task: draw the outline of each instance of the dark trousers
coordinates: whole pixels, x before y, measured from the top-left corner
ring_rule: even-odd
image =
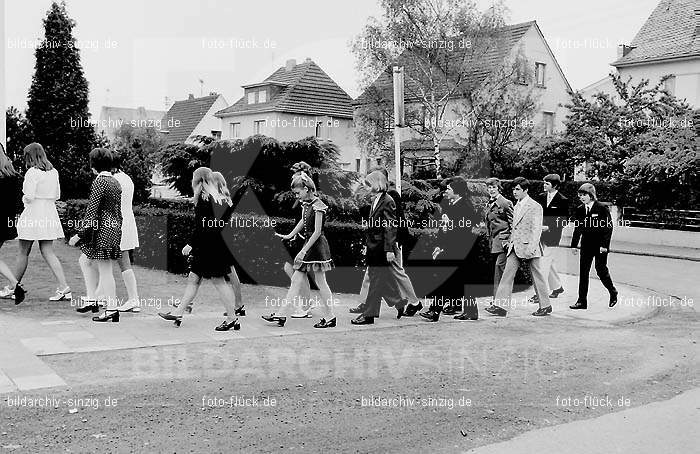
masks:
[[[602,283],[611,294],[616,291],[607,266],[608,253],[599,253],[599,247],[594,248],[582,248],[580,252],[580,267],[579,290],[579,301],[586,302],[588,290],[590,269],[595,258],[595,266],[596,272]]]
[[[430,309],[439,313],[445,308],[450,307],[455,307],[460,310],[464,310],[469,312],[471,316],[478,316],[478,311],[475,298],[470,293],[467,280],[472,276],[467,261],[441,261],[436,263],[442,270],[448,274],[446,280],[433,291],[429,293],[433,300]]]
[[[380,312],[381,302],[383,297],[388,306],[399,306],[404,303],[401,297],[397,282],[392,274],[389,263],[381,265],[368,265],[369,287],[366,302],[366,306],[362,316],[369,317],[378,317]]]

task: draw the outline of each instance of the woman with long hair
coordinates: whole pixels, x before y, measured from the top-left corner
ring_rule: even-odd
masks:
[[[121,196],[122,231],[121,236],[120,247],[122,255],[118,262],[123,280],[127,291],[127,300],[116,309],[121,312],[138,312],[141,310],[136,277],[132,266],[134,250],[139,247],[138,231],[133,209],[134,184],[132,178],[122,170],[122,157],[118,152],[113,152],[113,164],[114,166],[112,174],[120,185],[122,191]]]
[[[309,271],[313,273],[315,281],[320,290],[322,302],[319,307],[323,313],[320,321],[313,326],[317,328],[328,328],[336,326],[336,318],[332,309],[334,302],[331,290],[326,280],[325,273],[334,267],[328,243],[323,232],[327,207],[316,194],[316,187],[311,177],[305,172],[301,172],[292,179],[291,187],[297,198],[302,204],[302,217],[293,230],[287,235],[275,234],[284,240],[289,240],[301,232],[306,239],[304,244],[294,259],[294,273],[292,277],[291,284],[281,311],[262,317],[267,321],[276,323],[280,326],[284,326],[290,305],[297,305],[300,300],[302,283]]]
[[[111,151],[104,148],[95,148],[89,154],[90,166],[96,177],[91,185],[88,207],[76,234],[70,240],[69,245],[79,245],[82,253],[79,259],[79,263],[84,276],[87,292],[86,298],[82,300],[82,305],[75,310],[81,313],[99,311],[99,302],[104,301],[106,305],[103,315],[92,317],[95,322],[119,322],[119,312],[117,308],[116,285],[113,275],[113,264],[123,257],[120,245],[122,237],[121,186],[111,173],[114,166],[114,159]]]
[[[29,255],[35,241],[39,241],[39,246],[42,256],[52,271],[59,284],[54,296],[50,297],[49,301],[71,300],[72,296],[70,288],[67,283],[62,266],[53,249],[53,241],[60,238],[64,238],[64,234],[55,203],[60,197],[59,174],[48,159],[43,147],[38,143],[32,143],[24,148],[24,157],[27,170],[22,187],[24,208],[17,223],[17,229],[19,241],[19,253],[15,273],[16,280],[20,283],[27,269]]]
[[[226,311],[226,319],[214,329],[217,331],[240,330],[240,323],[235,314],[234,301],[235,297],[230,285],[224,280],[231,272],[231,264],[226,255],[220,252],[226,248],[222,234],[225,213],[228,212],[230,197],[218,190],[211,169],[203,166],[194,171],[192,180],[195,208],[195,223],[190,242],[182,249],[182,254],[188,257],[190,268],[187,287],[181,302],[173,311],[158,314],[164,319],[174,321],[176,326],[181,326],[183,314],[194,299],[203,279],[210,279],[222,298]]]
[[[226,259],[231,263],[230,267],[231,273],[225,277],[226,281],[230,283],[234,293],[235,299],[235,316],[245,316],[246,314],[242,300],[241,283],[235,268],[236,261],[232,251],[232,245],[228,240],[233,238],[230,232],[231,227],[230,220],[233,214],[233,202],[224,176],[219,172],[212,172],[212,182],[216,190],[216,194],[220,195],[225,203],[222,204],[226,211],[222,214],[222,219],[225,223],[222,233],[226,248],[222,253],[226,255]],[[194,302],[192,302],[184,309],[191,314]],[[227,312],[224,312],[224,316],[227,316]],[[216,213],[217,217],[221,213]]]
[[[0,192],[6,200],[0,206],[0,249],[6,241],[17,238],[16,221],[17,207],[20,196],[19,175],[5,152],[4,146],[0,142]],[[1,259],[0,261],[0,274],[10,282],[11,286],[6,286],[0,293],[0,297],[5,298],[14,298],[15,304],[19,304],[24,300],[25,292],[23,288],[9,268]]]

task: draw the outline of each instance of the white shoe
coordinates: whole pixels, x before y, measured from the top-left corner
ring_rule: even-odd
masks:
[[[291,315],[291,318],[311,318],[312,316],[310,312],[311,312],[311,309],[309,309],[305,311],[300,309],[299,311]]]
[[[12,289],[8,286],[6,286],[1,290],[0,291],[0,298],[3,299],[14,299],[14,289]]]
[[[116,310],[120,312],[132,312],[136,313],[141,311],[140,305],[140,301],[136,300],[127,300],[123,305],[117,306],[115,310]]]
[[[72,298],[72,294],[69,286],[65,288],[65,289],[61,290],[59,287],[56,291],[55,295],[49,298],[49,301],[56,301],[71,300]]]

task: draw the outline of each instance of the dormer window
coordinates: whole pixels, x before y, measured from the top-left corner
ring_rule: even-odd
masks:
[[[267,101],[267,94],[266,90],[261,90],[258,95],[258,101],[259,103],[263,103]]]
[[[248,104],[255,104],[255,93],[254,91],[250,91],[247,96],[248,102]]]

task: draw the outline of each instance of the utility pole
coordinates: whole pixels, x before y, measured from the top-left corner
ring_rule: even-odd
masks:
[[[400,66],[393,66],[393,87],[394,109],[394,138],[395,160],[396,190],[401,195],[401,161],[400,138],[401,128],[405,127],[404,90],[404,68]]]

